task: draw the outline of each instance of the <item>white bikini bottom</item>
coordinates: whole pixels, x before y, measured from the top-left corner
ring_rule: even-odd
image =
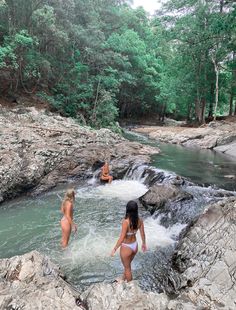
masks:
[[[138,244],[136,240],[135,242],[127,244],[128,243],[122,243],[122,247],[123,246],[129,247],[134,253],[136,251]]]

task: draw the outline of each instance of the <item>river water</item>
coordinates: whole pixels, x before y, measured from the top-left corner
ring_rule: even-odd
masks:
[[[61,266],[67,277],[81,291],[91,284],[102,281],[111,281],[122,273],[122,266],[118,254],[112,259],[109,255],[119,236],[120,230],[120,224],[125,213],[125,206],[128,200],[138,198],[148,190],[141,176],[144,168],[140,167],[139,172],[129,174],[122,180],[118,180],[106,185],[100,185],[93,179],[81,185],[75,183],[76,193],[76,199],[74,215],[75,221],[78,225],[78,233],[72,235],[68,249],[62,252],[60,248],[60,206],[65,188],[59,188],[37,198],[20,198],[2,205],[0,211],[0,257],[2,258],[25,253],[35,249],[47,255],[55,262]],[[220,173],[216,173],[214,169],[206,171],[209,161],[214,165],[224,165],[224,174],[231,174],[235,169],[235,162],[223,157],[219,159],[213,154],[208,153],[206,157],[202,152],[197,161],[196,152],[190,154],[188,149],[181,150],[177,147],[162,145],[162,155],[153,156],[153,165],[158,167],[157,171],[164,171],[168,175],[174,172],[187,177],[197,183],[211,184],[211,187],[193,186],[185,186],[185,190],[189,192],[194,196],[194,200],[181,203],[170,204],[163,212],[156,212],[152,217],[145,209],[140,209],[140,214],[144,219],[148,247],[148,251],[144,254],[139,251],[133,263],[134,277],[138,281],[141,287],[148,290],[161,291],[165,280],[163,275],[170,256],[178,239],[179,234],[191,219],[202,211],[207,203],[221,198],[215,196],[215,185],[228,189],[235,190],[235,184],[228,179],[221,178]],[[146,139],[140,136],[136,136],[131,139]],[[153,143],[145,140],[144,143]]]
[[[159,143],[153,140],[148,139],[146,136],[136,133],[127,131],[125,135],[129,140],[160,147],[161,153],[156,155],[153,155],[151,164],[156,167],[169,171],[175,172],[175,173],[185,177],[198,184],[206,186],[213,186],[233,191],[236,191],[236,161],[234,157],[228,156],[221,153],[210,150],[204,150],[187,148],[180,145],[169,144],[165,143]]]

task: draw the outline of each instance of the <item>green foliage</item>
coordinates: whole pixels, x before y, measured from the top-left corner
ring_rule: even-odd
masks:
[[[107,0],[100,1],[94,0],[43,1],[31,0],[5,1],[0,0],[0,74],[8,70],[12,79],[12,89],[18,91],[37,92],[63,115],[74,117],[82,123],[99,128],[105,126],[117,130],[116,120],[120,118],[126,118],[150,116],[156,113],[163,117],[166,112],[176,117],[192,119],[204,122],[205,116],[212,114],[215,100],[215,82],[216,78],[214,62],[219,66],[219,103],[217,112],[220,114],[229,112],[229,98],[235,98],[235,69],[236,65],[235,56],[236,41],[235,30],[236,7],[232,1],[221,1],[166,0],[164,10],[155,17],[150,18],[143,8],[133,9],[129,6],[129,1]]]
[[[220,114],[224,113],[227,114],[229,109],[229,94],[226,92],[232,92],[232,78],[226,79],[225,74],[229,69],[231,61],[228,61],[229,55],[235,54],[235,46],[233,43],[236,24],[235,15],[235,7],[232,2],[212,1],[168,0],[165,5],[165,13],[161,18],[163,25],[166,26],[166,39],[168,43],[170,54],[164,61],[160,85],[161,90],[159,100],[167,103],[167,110],[172,111],[175,109],[175,114],[186,116],[191,119],[195,119],[200,122],[204,122],[207,115],[212,115],[216,99],[215,94],[215,87],[216,80],[215,65],[217,65],[219,72],[219,105],[218,110]]]

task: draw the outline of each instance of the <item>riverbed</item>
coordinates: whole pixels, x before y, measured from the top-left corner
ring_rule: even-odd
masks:
[[[128,200],[140,197],[148,190],[142,177],[142,167],[140,167],[139,172],[127,174],[122,180],[116,180],[110,184],[99,185],[94,177],[81,184],[74,184],[76,191],[76,199],[74,217],[78,227],[78,232],[72,235],[68,249],[61,251],[60,246],[60,205],[66,188],[58,188],[35,198],[20,198],[2,205],[0,212],[0,258],[26,253],[34,248],[47,255],[54,261],[61,266],[69,281],[79,289],[83,290],[93,283],[104,281],[111,281],[122,273],[122,267],[118,253],[114,258],[110,257],[110,253],[119,236],[122,219],[125,213],[125,207]],[[170,205],[168,209],[155,213],[152,217],[145,209],[140,208],[140,214],[144,219],[148,249],[147,253],[138,253],[133,263],[134,279],[139,281],[140,286],[146,290],[163,291],[163,275],[180,233],[185,228],[189,221],[199,214],[209,202],[216,201],[219,197],[214,196],[215,186],[227,189],[235,190],[235,183],[231,180],[221,176],[225,174],[231,174],[236,164],[227,157],[218,157],[211,153],[193,151],[176,146],[159,145],[163,153],[152,157],[152,164],[157,167],[157,171],[164,171],[168,175],[176,173],[185,177],[198,184],[187,184],[184,189],[194,196],[193,200]],[[154,143],[141,136],[137,136],[132,139],[143,140],[143,143]]]

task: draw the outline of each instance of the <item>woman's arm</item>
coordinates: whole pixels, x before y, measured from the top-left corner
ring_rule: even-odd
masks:
[[[146,244],[146,238],[145,233],[143,220],[140,220],[141,224],[140,223],[140,228],[139,228],[142,241],[142,250],[144,253],[147,249]]]
[[[111,256],[115,256],[114,255],[116,251],[120,246],[123,241],[124,241],[128,228],[128,222],[125,220],[123,220],[122,224],[122,228],[120,236],[114,248],[111,253]]]

